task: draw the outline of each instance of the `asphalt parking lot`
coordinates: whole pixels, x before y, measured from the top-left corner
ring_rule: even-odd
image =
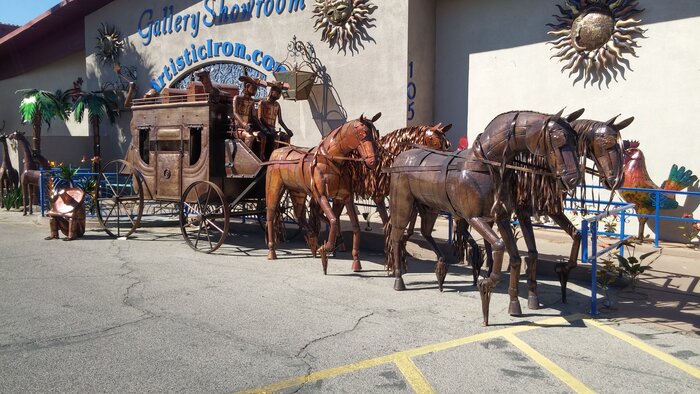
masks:
[[[544,279],[539,285],[542,308],[531,312],[522,298],[524,317],[508,317],[505,279],[492,298],[490,327],[482,327],[479,294],[471,284],[470,268],[451,265],[444,293],[438,292],[430,260],[412,259],[410,273],[405,276],[409,291],[393,292],[393,279],[386,277],[381,253],[362,253],[364,272],[352,273],[349,253],[340,253],[330,260],[329,275],[323,276],[319,259],[313,259],[300,241],[284,244],[278,251],[279,261],[269,262],[263,239],[257,226],[237,227],[225,246],[213,255],[196,254],[184,244],[176,226],[144,228],[129,240],[112,240],[99,231],[88,231],[84,239],[71,242],[42,240],[49,231],[45,221],[0,214],[0,294],[0,392],[428,392],[451,393],[480,392],[700,392],[700,336],[658,325],[624,323],[588,316],[589,289],[571,283],[568,305],[561,304],[557,281]],[[521,295],[527,288],[521,279]]]

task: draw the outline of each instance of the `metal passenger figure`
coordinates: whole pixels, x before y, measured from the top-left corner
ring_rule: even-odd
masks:
[[[259,102],[257,115],[263,127],[265,133],[268,140],[274,141],[271,151],[278,147],[278,141],[282,141],[287,146],[290,142],[293,135],[292,130],[287,127],[283,120],[282,115],[281,107],[278,101],[281,96],[283,91],[289,88],[288,84],[281,82],[266,82],[266,85],[271,87],[267,98]],[[277,121],[284,130],[285,133],[278,133],[276,129]]]
[[[244,88],[241,94],[237,95],[233,101],[233,111],[235,127],[235,135],[244,142],[246,146],[252,150],[256,141],[260,142],[260,148],[258,154],[261,159],[265,161],[266,135],[264,131],[264,127],[260,122],[256,115],[255,108],[256,100],[254,97],[257,91],[258,86],[262,86],[260,81],[247,76],[242,76],[238,79],[244,83]]]

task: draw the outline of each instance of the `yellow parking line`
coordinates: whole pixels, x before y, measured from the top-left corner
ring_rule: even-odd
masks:
[[[694,367],[666,353],[662,352],[651,346],[643,342],[609,326],[589,318],[584,320],[584,322],[602,330],[653,356],[685,372],[698,379],[700,379],[700,369]]]
[[[589,388],[553,362],[527,344],[523,341],[512,334],[506,334],[502,337],[509,341],[528,356],[547,370],[553,375],[565,383],[578,393],[594,393],[594,391]]]
[[[398,367],[413,389],[416,394],[433,394],[435,391],[422,373],[409,357],[397,357],[395,362]]]
[[[503,336],[507,334],[514,334],[544,327],[564,324],[583,319],[582,315],[578,314],[566,317],[556,317],[542,320],[525,325],[521,325],[487,332],[453,340],[421,347],[355,363],[328,369],[289,379],[276,383],[239,392],[243,394],[256,393],[268,393],[280,390],[342,375],[391,362],[400,363],[399,359],[413,357],[436,352],[460,346],[471,343]]]

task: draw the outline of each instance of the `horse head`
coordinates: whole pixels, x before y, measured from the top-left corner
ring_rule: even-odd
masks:
[[[452,124],[450,124],[443,126],[442,123],[439,123],[427,129],[424,136],[424,140],[422,144],[431,149],[445,151],[449,151],[451,147],[451,143],[445,134],[452,128]]]
[[[583,134],[579,134],[580,144],[586,144],[582,148],[591,159],[595,162],[600,174],[601,182],[604,187],[609,190],[614,190],[622,184],[624,175],[624,151],[620,131],[630,125],[634,119],[634,117],[629,118],[616,124],[615,121],[619,115],[606,122],[592,122],[590,128]],[[576,129],[576,121],[574,126]]]
[[[558,113],[551,116],[545,122],[543,130],[544,134],[539,138],[528,138],[527,145],[531,153],[541,156],[545,156],[550,169],[551,169],[565,190],[569,191],[574,189],[579,183],[581,179],[577,149],[577,135],[569,123],[582,114],[582,111],[578,111],[566,117],[562,117],[563,109]]]
[[[349,142],[351,147],[359,152],[364,162],[368,167],[372,168],[376,165],[377,161],[378,146],[377,144],[378,132],[374,124],[381,116],[381,113],[377,113],[372,119],[365,118],[363,114],[354,124],[353,130],[354,132],[354,140]]]
[[[15,131],[6,136],[8,137],[7,138],[11,140],[20,141],[23,137],[25,133],[24,132],[16,131]]]

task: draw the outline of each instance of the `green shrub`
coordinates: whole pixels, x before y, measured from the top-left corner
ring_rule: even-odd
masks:
[[[22,195],[22,191],[20,187],[16,186],[9,189],[2,197],[3,205],[6,210],[14,209],[18,209],[23,207]]]

